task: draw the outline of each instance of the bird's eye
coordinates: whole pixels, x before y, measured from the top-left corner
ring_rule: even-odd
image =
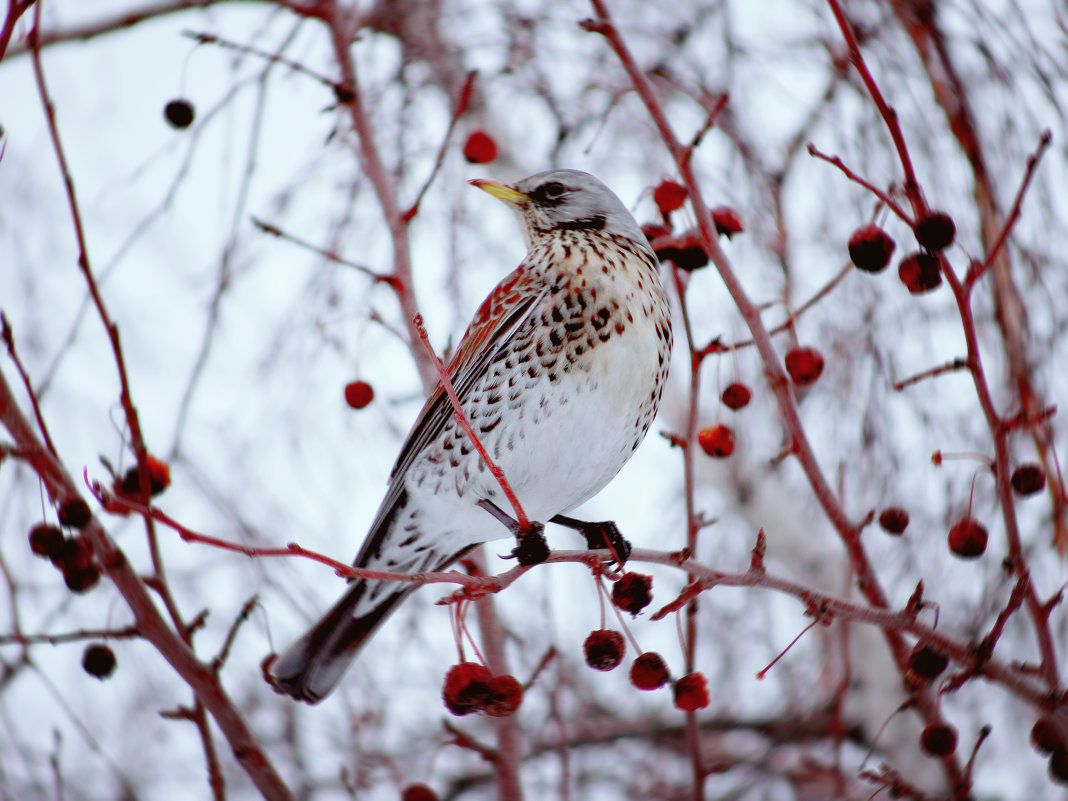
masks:
[[[547,202],[551,203],[558,200],[564,195],[567,190],[562,183],[553,181],[540,186],[531,194],[531,198],[538,202]]]

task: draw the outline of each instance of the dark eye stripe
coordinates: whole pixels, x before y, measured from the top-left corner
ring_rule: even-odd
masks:
[[[530,193],[530,198],[539,204],[550,205],[555,205],[560,202],[567,189],[563,184],[553,181],[540,186]]]

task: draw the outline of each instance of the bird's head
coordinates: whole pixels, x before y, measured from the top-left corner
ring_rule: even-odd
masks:
[[[588,173],[569,169],[560,169],[536,174],[510,185],[489,180],[477,179],[469,182],[508,204],[517,214],[525,241],[529,247],[541,238],[559,231],[586,231],[623,237],[648,248],[647,240],[631,214],[616,195],[598,179]]]

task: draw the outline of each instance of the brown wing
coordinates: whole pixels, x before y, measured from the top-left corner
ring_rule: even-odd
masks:
[[[447,372],[459,400],[463,402],[501,348],[527,320],[532,309],[548,290],[543,281],[533,282],[523,264],[503,280],[482,303],[468,327],[455,354],[448,364]],[[439,434],[453,413],[452,405],[440,382],[433,394],[429,397],[402,448],[390,475],[390,481],[406,469],[416,455]]]
[[[522,327],[539,301],[549,290],[542,280],[534,280],[523,264],[517,269],[498,284],[477,310],[447,368],[447,372],[459,400],[463,403],[502,347]],[[394,515],[405,503],[404,483],[397,480],[426,445],[440,434],[454,412],[449,399],[440,383],[429,397],[407,438],[391,472],[389,488],[354,564],[361,567],[374,555],[380,552]]]

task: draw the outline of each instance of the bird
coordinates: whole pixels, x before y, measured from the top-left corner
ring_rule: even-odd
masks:
[[[614,523],[583,523],[565,515],[600,491],[617,474],[643,440],[655,416],[667,380],[672,344],[671,315],[656,256],[637,222],[620,199],[594,175],[571,169],[558,169],[534,175],[509,185],[481,178],[468,182],[507,204],[515,212],[528,251],[519,266],[492,290],[477,310],[446,369],[465,416],[492,460],[500,467],[530,521],[555,522],[592,533],[614,529]],[[355,567],[406,573],[443,570],[477,545],[516,533],[505,510],[511,508],[498,482],[456,420],[448,396],[440,382],[423,407],[391,471],[388,489],[354,563]],[[311,629],[272,662],[267,675],[276,692],[316,704],[335,688],[352,661],[386,618],[418,586],[411,582],[353,579],[341,599]]]

